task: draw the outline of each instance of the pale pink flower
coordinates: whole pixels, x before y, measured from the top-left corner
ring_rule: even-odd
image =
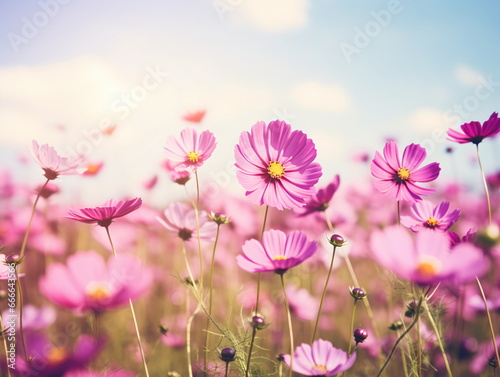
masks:
[[[155,217],[165,228],[176,233],[182,240],[186,241],[197,238],[195,209],[184,203],[171,203],[164,212],[165,220],[159,217]],[[198,214],[199,232],[200,239],[206,241],[210,242],[214,241],[217,225],[209,219],[208,214],[201,209]]]
[[[82,251],[68,257],[66,264],[56,263],[49,265],[46,275],[41,279],[39,284],[40,290],[49,300],[63,307],[80,312],[92,311],[96,313],[126,305],[130,300],[137,300],[150,286],[152,279],[152,274],[138,259],[131,255],[123,255],[118,258],[110,258],[106,263],[103,257],[95,251]]]
[[[205,161],[211,156],[216,146],[216,141],[214,135],[208,130],[204,131],[198,136],[197,130],[188,128],[182,130],[179,139],[171,136],[167,139],[166,146],[163,148],[166,150],[168,159],[176,163],[176,168],[181,169],[185,169],[190,168],[194,170],[202,166]]]
[[[86,169],[80,169],[81,161],[72,161],[68,158],[62,157],[56,152],[54,148],[46,144],[40,146],[34,139],[30,148],[32,156],[45,172],[44,176],[50,180],[56,179],[60,175],[71,175],[83,173]]]

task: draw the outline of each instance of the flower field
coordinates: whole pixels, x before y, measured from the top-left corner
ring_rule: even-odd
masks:
[[[495,112],[487,120],[472,121],[446,133],[453,146],[449,153],[476,152],[477,183],[440,181],[440,161],[433,161],[423,146],[416,144],[405,146],[391,140],[360,162],[366,174],[361,185],[345,185],[341,176],[326,177],[318,161],[315,141],[295,126],[282,121],[258,122],[241,133],[234,146],[235,178],[247,194],[239,196],[229,191],[215,197],[206,194],[204,165],[217,147],[217,134],[190,127],[164,141],[165,164],[158,174],[169,178],[171,192],[183,193],[184,198],[159,209],[140,196],[112,198],[96,207],[85,203],[61,204],[57,181],[86,179],[80,175],[95,174],[83,161],[62,156],[52,146],[35,141],[30,144],[31,163],[40,165],[40,175],[32,177],[28,190],[15,182],[8,170],[1,172],[0,191],[1,301],[3,342],[0,360],[2,376],[90,377],[95,376],[347,376],[448,377],[495,376],[498,372],[498,345],[500,341],[499,204],[500,181],[498,174],[484,175],[479,151],[500,132],[500,119]],[[144,189],[156,190],[154,179]]]

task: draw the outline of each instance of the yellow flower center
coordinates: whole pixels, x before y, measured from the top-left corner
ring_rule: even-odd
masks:
[[[277,255],[272,258],[273,261],[280,260],[286,260],[287,258],[286,256],[282,255]]]
[[[283,165],[280,163],[276,161],[271,161],[268,166],[267,171],[268,169],[268,174],[273,178],[280,178],[284,176],[285,169]]]
[[[441,262],[434,257],[430,256],[423,256],[416,270],[420,276],[427,279],[431,279],[437,275],[441,269]]]
[[[409,180],[410,176],[410,171],[406,168],[401,168],[399,169],[398,170],[397,175],[401,181],[405,181]]]
[[[86,290],[87,297],[95,301],[99,301],[104,300],[110,297],[111,296],[111,292],[112,290],[109,282],[98,282],[92,281],[87,285]]]
[[[328,371],[325,365],[323,365],[315,364],[311,369],[316,372],[316,371],[322,374],[323,376]]]
[[[438,224],[438,220],[432,217],[429,217],[426,223],[427,227],[433,228],[437,226]]]
[[[186,157],[187,157],[189,161],[195,163],[193,162],[198,162],[199,158],[199,156],[197,152],[191,151],[193,152],[189,152]]]
[[[54,347],[49,350],[46,356],[48,364],[53,366],[58,365],[62,362],[68,357],[68,353],[67,352],[64,348],[58,347]]]

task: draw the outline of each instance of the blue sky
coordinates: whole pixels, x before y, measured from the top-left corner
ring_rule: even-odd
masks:
[[[318,161],[324,165],[325,181],[337,172],[348,182],[369,175],[367,168],[350,161],[353,152],[382,150],[386,137],[397,138],[401,147],[417,141],[429,148],[429,161],[442,161],[443,177],[452,175],[449,159],[442,151],[450,144],[441,137],[445,130],[473,120],[483,121],[500,108],[500,28],[496,19],[500,9],[500,3],[493,1],[460,2],[454,1],[401,1],[261,0],[107,1],[51,0],[27,1],[1,0],[0,5],[0,138],[1,167],[14,166],[21,181],[34,182],[37,166],[13,163],[13,156],[26,153],[26,147],[33,139],[54,145],[63,154],[76,150],[107,119],[119,125],[112,137],[96,137],[87,155],[90,162],[106,161],[102,176],[86,180],[65,177],[67,188],[78,192],[78,199],[99,201],[115,196],[140,194],[142,182],[156,173],[161,174],[162,146],[166,138],[191,125],[181,120],[184,113],[206,108],[207,116],[199,128],[212,130],[218,140],[218,147],[205,171],[205,179],[231,172],[232,151],[240,133],[259,120],[269,121],[281,117],[310,136],[318,147]],[[457,158],[465,164],[460,178],[476,177],[475,166],[468,162],[474,149],[456,145]],[[498,167],[494,163],[498,140],[484,142],[484,163],[490,171]],[[144,80],[156,71],[156,88],[140,92]],[[126,105],[123,98],[135,92],[145,94],[141,101]],[[345,48],[356,52],[346,57]],[[116,111],[128,106],[128,113]],[[30,35],[27,23],[34,25]]]

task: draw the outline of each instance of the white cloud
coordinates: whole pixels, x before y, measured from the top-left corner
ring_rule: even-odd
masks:
[[[268,32],[281,32],[300,28],[305,26],[308,21],[308,10],[310,0],[241,0],[241,4],[235,7],[232,15],[234,20],[237,22],[250,25],[260,30]]]
[[[415,111],[409,115],[407,123],[413,128],[417,130],[424,131],[431,131],[438,128],[442,128],[445,124],[443,112],[436,109],[430,108],[420,108]]]
[[[292,89],[291,97],[298,104],[307,108],[334,113],[339,113],[347,111],[351,108],[351,100],[349,95],[345,89],[338,85],[330,84],[324,84],[309,80],[301,83]]]
[[[472,68],[465,65],[459,65],[455,70],[455,78],[461,83],[467,85],[475,86],[485,82],[485,80],[482,74]]]

